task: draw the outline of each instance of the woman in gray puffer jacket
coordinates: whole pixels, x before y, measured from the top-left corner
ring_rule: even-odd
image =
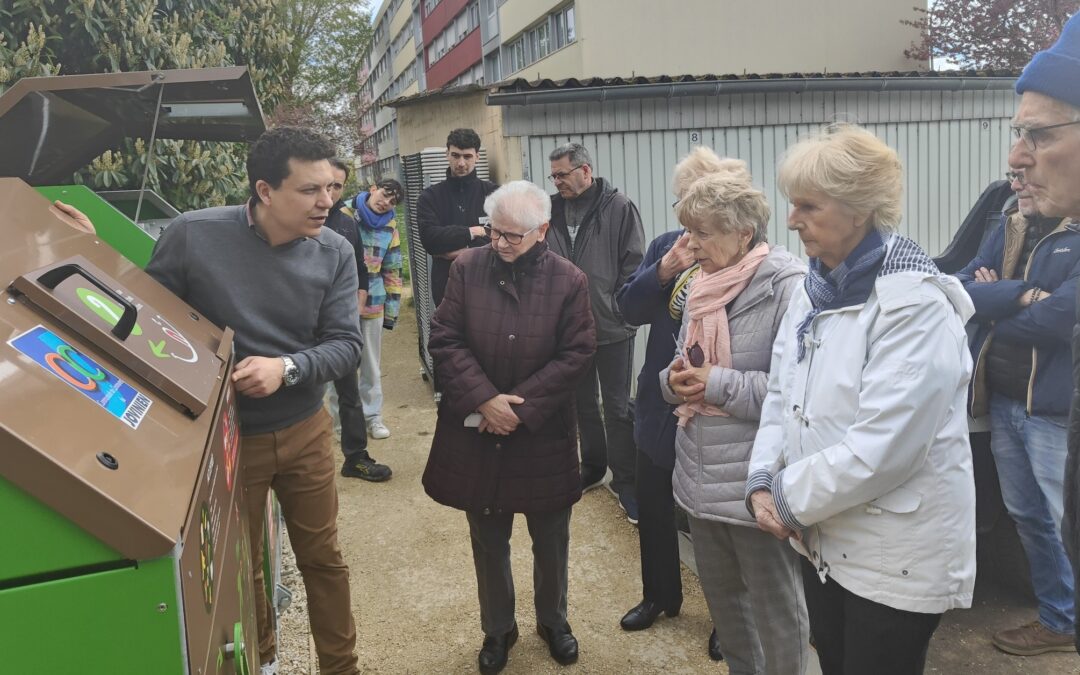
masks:
[[[688,292],[676,357],[670,367],[660,373],[661,388],[679,417],[673,485],[675,501],[688,513],[699,574],[720,644],[732,674],[750,673],[803,674],[808,661],[808,623],[797,556],[789,545],[760,530],[745,508],[744,497],[747,468],[765,395],[774,340],[793,290],[800,286],[807,267],[783,248],[765,242],[770,210],[763,193],[751,184],[748,173],[711,174],[696,180],[677,205],[677,217],[690,234],[689,245],[702,269]]]

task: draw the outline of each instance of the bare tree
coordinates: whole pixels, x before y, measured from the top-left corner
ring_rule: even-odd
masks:
[[[904,52],[907,57],[925,62],[944,59],[966,69],[989,69],[1020,70],[1029,62],[1033,54],[1052,45],[1059,35],[1064,24],[1080,5],[1080,0],[931,0],[928,8],[914,7],[921,17],[901,22],[919,29],[922,38]]]

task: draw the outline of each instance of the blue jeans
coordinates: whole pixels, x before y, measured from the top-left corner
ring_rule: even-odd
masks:
[[[1023,403],[994,394],[990,406],[991,428],[991,450],[995,460],[1004,503],[1016,526],[1030,566],[1032,582],[1039,606],[1039,620],[1052,631],[1064,634],[1074,633],[1073,575],[1061,538],[1064,472],[1067,449],[1067,416],[1028,416]]]

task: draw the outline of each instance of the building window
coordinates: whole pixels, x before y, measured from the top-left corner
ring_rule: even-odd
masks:
[[[574,42],[575,38],[574,21],[574,6],[570,5],[549,15],[537,25],[526,31],[518,38],[502,47],[505,60],[506,74],[517,72],[537,61],[544,58],[552,52]]]
[[[486,82],[491,83],[497,82],[502,79],[501,72],[499,51],[497,49],[484,58],[484,78]]]
[[[480,19],[479,6],[478,1],[474,0],[443,29],[432,41],[427,48],[427,62],[429,68],[443,57],[474,30],[479,27]]]
[[[442,0],[424,0],[423,6],[424,12],[425,17],[429,16],[434,9],[440,2]]]
[[[478,61],[474,66],[464,72],[448,84],[448,86],[461,86],[477,83],[484,84],[484,64]]]

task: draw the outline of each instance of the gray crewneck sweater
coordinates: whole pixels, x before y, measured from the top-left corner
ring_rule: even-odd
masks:
[[[211,208],[182,214],[171,223],[158,240],[146,272],[218,326],[234,328],[236,362],[248,356],[291,356],[300,370],[300,382],[261,399],[237,396],[242,433],[246,435],[276,431],[307,418],[322,406],[325,382],[340,378],[358,366],[362,344],[358,323],[357,274],[354,250],[343,237],[324,227],[319,235],[273,247],[249,225],[246,205]]]

